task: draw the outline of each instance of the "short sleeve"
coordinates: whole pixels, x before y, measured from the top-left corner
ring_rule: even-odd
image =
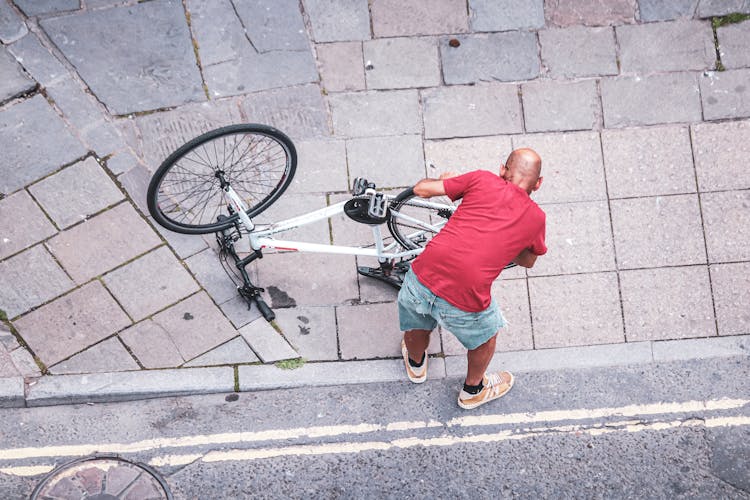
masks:
[[[447,196],[454,201],[463,197],[463,196],[475,177],[475,171],[461,175],[445,179],[443,181],[444,188]]]
[[[532,253],[538,256],[544,255],[548,251],[545,243],[546,223],[546,217],[542,212],[542,219],[540,228],[537,232],[529,248]]]

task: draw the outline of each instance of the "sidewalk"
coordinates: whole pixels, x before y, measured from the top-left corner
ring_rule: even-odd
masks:
[[[251,270],[277,315],[276,329],[244,304],[220,265],[212,236],[186,236],[166,231],[149,219],[144,193],[152,172],[178,146],[208,129],[247,121],[272,125],[291,135],[299,154],[297,174],[290,190],[259,219],[288,217],[346,199],[351,179],[362,175],[383,188],[401,189],[444,170],[496,169],[512,148],[528,146],[542,154],[545,183],[533,197],[546,212],[548,253],[530,270],[516,268],[504,273],[492,290],[511,326],[498,337],[496,362],[523,371],[545,363],[547,367],[655,362],[668,356],[748,355],[750,326],[750,171],[750,20],[749,3],[712,0],[673,3],[654,0],[522,0],[363,0],[160,0],[72,0],[45,2],[0,0],[0,308],[0,407],[145,397],[158,395],[390,380],[402,377],[395,289],[356,274],[356,266],[372,264],[356,257],[268,252]],[[327,244],[368,243],[369,228],[339,218],[289,233],[289,237]],[[464,350],[448,332],[439,331],[429,347],[435,377],[459,377]]]

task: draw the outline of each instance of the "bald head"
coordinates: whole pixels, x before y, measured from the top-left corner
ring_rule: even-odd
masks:
[[[541,184],[542,178],[540,174],[542,161],[540,156],[533,150],[529,148],[520,148],[511,152],[506,161],[506,164],[501,167],[500,176],[530,193],[538,189]]]

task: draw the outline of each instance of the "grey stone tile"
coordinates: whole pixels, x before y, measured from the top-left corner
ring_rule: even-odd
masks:
[[[31,0],[16,0],[17,6],[28,16],[36,16],[42,14],[52,14],[80,9],[80,0],[60,0],[53,2],[39,2]]]
[[[404,2],[397,0],[377,0],[371,4],[372,25],[375,37],[383,37],[461,33],[468,32],[468,15],[465,2],[453,0],[413,0],[409,2]]]
[[[703,18],[715,16],[722,16],[734,13],[750,13],[750,2],[747,0],[699,0],[697,12],[697,16]]]
[[[56,230],[42,211],[25,190],[19,192],[0,200],[0,249],[0,260],[57,233]]]
[[[244,52],[253,50],[241,21],[235,12],[234,5],[241,9],[251,8],[254,4],[250,2],[238,2],[234,3],[230,0],[188,0],[186,4],[187,10],[190,14],[192,32],[197,42],[202,66],[206,67],[218,63],[239,59]]]
[[[403,334],[399,328],[398,309],[396,303],[374,304],[336,307],[341,355],[343,360],[395,357],[401,357],[401,351],[400,344]],[[440,336],[437,331],[433,331],[427,351],[430,355],[441,351]]]
[[[20,346],[16,338],[10,330],[9,326],[2,322],[0,322],[0,353],[4,350],[9,352],[16,349]]]
[[[0,193],[8,194],[52,172],[61,166],[83,156],[86,152],[79,141],[69,132],[64,123],[54,112],[43,96],[37,95],[20,103],[4,108],[0,115],[0,143],[4,144],[4,160],[0,165]],[[45,137],[45,141],[39,141],[38,137]]]
[[[92,345],[129,325],[130,321],[100,282],[94,281],[35,310],[14,322],[14,325],[23,339],[46,366],[51,366]]]
[[[51,97],[57,107],[61,110],[64,117],[78,130],[84,130],[90,126],[99,126],[94,124],[103,123],[103,109],[97,104],[92,96],[84,91],[79,83],[71,78],[61,78],[47,86],[46,90],[49,97]],[[109,153],[108,151],[98,151],[103,156]]]
[[[153,321],[167,331],[183,359],[188,360],[192,359],[235,337],[236,331],[204,291],[199,293],[153,316]]]
[[[542,159],[542,169],[543,183],[539,190],[531,194],[536,203],[586,201],[603,200],[607,198],[599,134],[594,132],[579,132],[576,133],[513,136],[513,148],[529,147],[538,152]]]
[[[24,378],[20,376],[12,376],[3,379],[2,384],[0,384],[0,408],[6,408],[25,407],[25,385]]]
[[[5,44],[11,43],[19,39],[29,32],[22,19],[13,9],[10,4],[3,2],[5,3],[0,3],[0,40]]]
[[[77,226],[58,234],[47,243],[49,249],[78,284],[82,283],[128,261],[138,255],[162,243],[154,232],[133,209],[129,203],[123,203]]]
[[[80,131],[81,140],[89,149],[95,151],[100,158],[102,158],[125,149],[126,145],[123,138],[120,134],[116,125],[103,119],[93,122],[91,122]]]
[[[343,191],[348,190],[346,152],[345,141],[341,140],[321,139],[309,139],[311,140],[295,141],[298,161],[296,172],[288,192],[295,193],[320,193],[334,191]]]
[[[254,304],[249,308],[246,300],[237,294],[235,297],[224,303],[220,304],[220,308],[225,315],[237,329],[262,317],[261,313]],[[276,314],[279,310],[275,310]]]
[[[368,6],[368,2],[364,0],[304,0],[305,10],[309,16],[312,28],[312,35],[316,42],[326,42],[360,40],[370,39],[370,24]]]
[[[198,285],[190,275],[166,247],[161,247],[156,250],[143,256],[132,262],[104,276],[104,282],[120,304],[134,320],[138,321],[163,308],[193,293],[199,289]]]
[[[128,171],[136,167],[139,163],[137,159],[130,151],[123,150],[116,152],[106,160],[104,164],[106,165],[107,169],[115,175],[119,175]]]
[[[0,48],[0,71],[4,75],[0,83],[0,102],[4,102],[13,98],[19,96],[32,90],[36,87],[36,83],[24,72],[22,68],[4,46]]]
[[[614,272],[580,275],[528,278],[535,345],[537,349],[583,345],[607,344],[624,342],[622,315],[618,291],[617,276]]]
[[[626,336],[628,341],[659,340],[698,337],[715,336],[716,332],[707,266],[692,266],[688,267],[625,271],[620,273]]]
[[[233,298],[237,295],[237,287],[227,274],[221,264],[219,256],[211,247],[185,260],[185,263],[199,282],[216,303],[221,304]],[[229,257],[229,265],[231,270],[234,270],[234,264]]]
[[[242,337],[238,337],[185,364],[185,367],[212,366],[234,364],[242,364],[260,362],[259,358],[253,352]]]
[[[124,195],[110,179],[92,156],[85,160],[66,168],[34,185],[29,188],[30,192],[59,227],[66,228],[78,222],[85,220],[91,215],[123,199]]]
[[[20,347],[10,352],[10,358],[21,376],[26,377],[40,377],[42,374],[40,369],[33,357],[27,349],[23,347]]]
[[[300,306],[320,306],[344,304],[359,298],[356,276],[355,257],[347,255],[334,255],[290,252],[290,253],[267,254],[259,264],[259,284],[266,289],[266,300],[272,308]]]
[[[750,44],[750,20],[738,23],[728,25],[717,28],[717,35],[720,49],[721,61],[725,68],[732,69],[746,67],[750,67],[750,53],[747,49]]]
[[[148,188],[152,176],[152,172],[148,170],[143,164],[137,164],[134,168],[123,174],[117,177],[117,180],[137,208],[144,214],[148,214],[147,196]]]
[[[451,38],[443,38],[440,42],[440,51],[445,84],[465,84],[481,82],[530,80],[537,77],[540,72],[540,64],[535,33],[523,31],[514,31],[502,33],[457,36],[460,46],[455,47],[450,45]]]
[[[326,207],[326,196],[318,193],[288,193],[281,197],[270,207],[254,218],[259,224],[279,222],[303,215]],[[300,226],[296,228],[273,235],[273,237],[282,240],[307,242],[325,244],[330,244],[330,232],[328,220],[323,219],[316,222]]]
[[[336,330],[335,307],[302,307],[295,308],[281,309],[277,311],[276,321],[285,337],[293,347],[304,359],[317,361],[324,360],[338,360],[338,346]]]
[[[526,129],[529,132],[583,130],[598,128],[601,121],[599,99],[597,93],[596,82],[592,80],[560,83],[553,81],[539,81],[523,84],[522,88],[523,104]]]
[[[705,263],[706,258],[698,196],[694,194],[619,200],[611,200],[612,222],[613,226],[618,267],[624,269],[670,266]]]
[[[249,96],[243,101],[243,109],[248,117],[250,122],[271,125],[283,131],[294,140],[329,135],[328,121],[324,102],[319,85],[306,85],[299,87],[294,87],[257,93]]]
[[[68,71],[58,59],[46,48],[42,45],[36,35],[32,33],[28,33],[17,41],[8,47],[9,50],[23,66],[26,71],[40,84],[46,87],[53,84],[61,79],[70,77]],[[0,11],[2,6],[7,4],[0,4]]]
[[[750,262],[714,265],[709,267],[712,286],[713,296],[717,319],[719,335],[729,335],[746,334],[750,332],[750,310],[747,306],[750,302]]]
[[[490,32],[523,29],[535,29],[543,27],[545,23],[543,0],[523,0],[519,1],[509,0],[469,0],[469,13],[471,29],[480,32],[485,31]]]
[[[438,54],[437,41],[432,38],[390,38],[363,42],[363,58],[372,69],[367,69],[365,75],[368,89],[389,89],[439,86],[441,84],[440,65]]]
[[[601,89],[605,128],[610,128],[667,123],[701,121],[700,97],[695,75],[690,73],[670,73],[638,77],[605,78],[601,80]]]
[[[404,135],[403,136],[371,137],[348,140],[346,146],[349,171],[349,178],[353,180],[358,177],[364,177],[369,181],[375,183],[378,188],[385,187],[404,187],[411,186],[421,179],[425,177],[425,169],[421,135]]]
[[[75,285],[45,249],[43,245],[38,245],[7,260],[0,262],[0,308],[11,318],[29,310],[62,294],[74,287]]]
[[[242,327],[239,331],[241,335],[261,360],[265,363],[270,363],[281,360],[298,358],[301,355],[291,347],[284,337],[280,334],[265,320],[261,318],[256,320],[249,324]]]
[[[523,121],[517,85],[497,84],[495,85],[460,86],[441,87],[422,91],[422,100],[424,119],[424,133],[426,139],[448,138],[482,136],[512,133],[519,133],[523,131]]]
[[[696,191],[695,174],[689,132],[686,127],[677,126],[635,129],[603,130],[601,134],[605,168],[607,175],[608,194],[612,198],[687,193]]]
[[[4,383],[1,385],[5,385],[6,380],[13,377],[20,376],[18,370],[12,360],[9,353],[4,350],[0,350],[0,380]]]
[[[604,2],[597,0],[558,0],[553,2],[545,2],[545,16],[547,23],[559,26],[582,25],[590,26],[617,25],[627,23],[631,23],[635,21],[636,0],[611,0]]]
[[[750,195],[750,191],[726,191],[728,192],[706,193],[701,196],[701,204],[704,220],[705,234],[708,251],[709,263],[745,260],[750,260],[750,248],[746,243],[750,238]]]
[[[169,333],[155,322],[149,319],[132,326],[118,335],[144,367],[148,369],[176,367],[182,365],[184,360]]]
[[[316,45],[317,56],[321,77],[321,83],[326,90],[331,92],[364,90],[366,86],[365,81],[365,75],[362,42],[337,42],[339,43],[320,44]]]
[[[539,31],[542,63],[551,78],[571,78],[610,75],[616,75],[618,71],[615,40],[613,28],[607,27],[596,27],[573,26],[566,28],[554,28]]]
[[[50,368],[50,372],[56,375],[65,374],[99,373],[108,372],[118,372],[134,370],[138,370],[139,366],[116,337],[112,337],[91,347],[80,353]]]
[[[698,4],[698,0],[638,0],[640,19],[645,22],[672,20],[679,18],[688,18],[692,17]]]
[[[659,71],[705,70],[715,67],[716,56],[711,25],[707,20],[682,20],[672,22],[619,26],[615,29],[620,48],[619,57],[620,65],[622,73],[645,73]]]
[[[252,1],[240,1],[233,4],[240,19],[254,48],[260,52],[297,50],[298,51],[310,51],[310,44],[305,29],[299,2],[295,0],[254,0]]]
[[[150,217],[148,220],[166,240],[169,245],[181,259],[186,259],[208,248],[206,240],[199,236],[178,233],[168,230],[154,221]]]
[[[437,178],[441,172],[454,171],[461,173],[466,173],[478,169],[482,169],[498,173],[500,164],[503,163],[512,149],[511,138],[507,136],[490,136],[484,137],[461,138],[442,140],[428,140],[424,142],[425,157],[428,170],[428,177]]]
[[[41,24],[47,34],[73,65],[95,94],[113,114],[121,115],[205,100],[201,77],[197,67],[183,8],[180,3],[147,2],[125,7],[117,7],[103,11],[88,11],[79,15],[44,19]],[[110,47],[126,48],[113,54]],[[107,45],[100,42],[104,39],[108,40]]]
[[[418,93],[414,90],[397,90],[395,91],[348,93],[333,94],[328,97],[333,121],[334,134],[338,136],[351,137],[421,133]]]
[[[609,209],[605,201],[565,204],[552,204],[542,206],[547,215],[546,224],[546,244],[549,252],[537,260],[535,266],[527,271],[530,276],[604,271],[615,270],[614,252],[610,222]]]
[[[748,83],[750,79],[750,69],[738,69],[719,72],[704,73],[699,79],[700,83],[701,97],[703,104],[703,115],[706,120],[715,120],[727,118],[733,118],[750,117],[750,100],[746,97],[748,90]]]
[[[749,157],[750,153],[750,121],[739,121],[735,122],[697,124],[692,127],[692,141],[699,190],[704,191],[742,189],[750,188],[750,171],[736,159]]]

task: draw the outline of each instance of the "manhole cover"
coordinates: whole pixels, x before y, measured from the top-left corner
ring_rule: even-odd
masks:
[[[172,495],[163,479],[150,467],[115,456],[96,456],[71,461],[55,469],[37,486],[31,496],[31,500],[68,500],[72,499],[103,500],[153,500],[172,499]]]

